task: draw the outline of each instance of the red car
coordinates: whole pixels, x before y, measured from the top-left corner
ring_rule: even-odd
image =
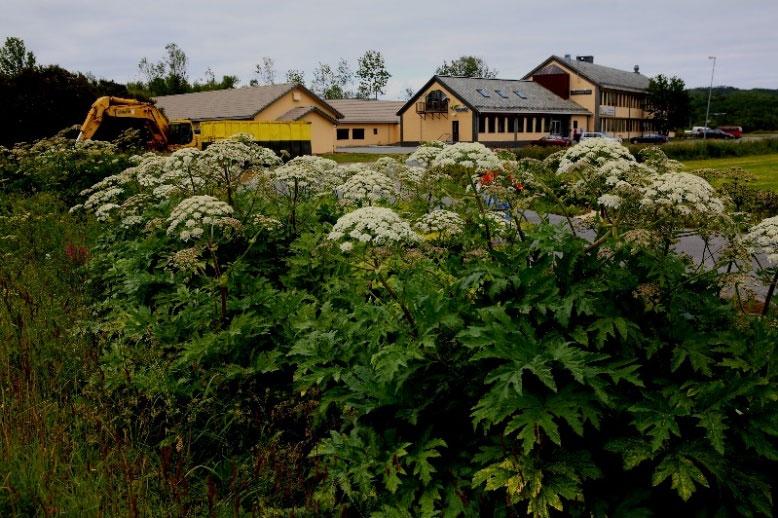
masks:
[[[720,126],[718,129],[725,132],[730,134],[735,138],[741,138],[743,132],[742,127],[738,126]]]
[[[565,147],[570,145],[571,143],[570,139],[559,135],[547,135],[533,142],[534,145],[545,147],[556,146],[561,147]]]

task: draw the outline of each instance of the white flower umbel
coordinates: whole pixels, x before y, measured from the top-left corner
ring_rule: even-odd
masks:
[[[166,161],[163,168],[164,171],[160,178],[160,183],[164,185],[175,187],[175,189],[194,195],[203,188],[207,183],[206,175],[208,171],[208,167],[205,162],[202,152],[195,148],[183,148],[174,152]],[[165,190],[164,195],[170,192]],[[160,194],[164,194],[161,189]]]
[[[501,161],[497,155],[483,144],[477,143],[456,143],[442,149],[432,163],[432,167],[443,169],[458,167],[476,173],[499,169],[501,166]]]
[[[437,141],[435,142],[425,143],[419,146],[416,151],[410,154],[406,160],[406,164],[410,166],[417,166],[427,168],[431,166],[433,162],[444,148],[449,146],[442,142]]]
[[[328,191],[332,191],[340,182],[342,171],[338,170],[336,161],[314,156],[298,156],[269,174],[275,188],[280,194],[290,196],[313,195]]]
[[[744,239],[749,245],[750,250],[756,254],[764,254],[771,265],[778,266],[778,216],[765,219],[753,227]]]
[[[612,160],[622,160],[635,162],[635,158],[632,156],[627,148],[619,143],[609,139],[596,138],[583,141],[565,151],[561,158],[557,172],[562,173],[566,172],[577,165],[588,165],[597,168]]]
[[[437,209],[426,214],[418,220],[414,226],[419,231],[425,234],[437,233],[443,236],[453,236],[461,233],[465,224],[464,220],[455,212],[442,209]]]
[[[229,140],[236,141],[246,145],[249,149],[249,153],[252,155],[249,165],[255,167],[273,167],[281,164],[283,160],[272,150],[258,145],[253,135],[245,133],[238,133],[230,137]]]
[[[231,217],[233,210],[228,204],[210,196],[200,195],[187,198],[180,202],[173,210],[168,220],[167,235],[176,235],[183,241],[195,240],[204,237],[214,239],[216,230],[223,230],[235,229],[238,225],[237,220]]]
[[[371,203],[383,200],[393,200],[397,195],[397,187],[395,181],[380,173],[370,170],[364,170],[363,172],[354,175],[337,188],[338,193],[345,199],[357,203]]]
[[[718,215],[724,211],[724,206],[722,202],[715,194],[714,188],[705,180],[695,175],[687,173],[669,173],[654,176],[650,183],[642,190],[642,196],[641,205],[653,213],[660,215],[678,215],[688,217],[695,216]]]
[[[338,219],[328,236],[328,240],[356,243],[362,243],[375,246],[413,243],[419,240],[419,236],[414,232],[410,225],[391,209],[378,207],[363,207],[346,214]]]

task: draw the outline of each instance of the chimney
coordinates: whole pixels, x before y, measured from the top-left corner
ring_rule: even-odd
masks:
[[[571,54],[565,54],[564,57],[567,60],[571,60],[572,58]]]
[[[634,67],[634,71],[637,75],[638,74],[640,73],[639,66],[640,65],[635,65]]]
[[[583,56],[577,56],[577,60],[582,62],[593,63],[594,63],[594,56],[590,55],[587,55]]]

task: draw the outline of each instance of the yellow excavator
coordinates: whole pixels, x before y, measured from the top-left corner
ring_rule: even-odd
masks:
[[[154,104],[133,99],[105,96],[97,99],[91,107],[81,128],[77,140],[113,140],[122,131],[129,128],[135,128],[141,130],[147,138],[147,145],[150,149],[163,150],[172,148],[197,146],[191,121],[177,121],[173,123],[169,122],[167,118]]]
[[[105,96],[97,99],[91,107],[81,128],[77,140],[113,140],[123,131],[129,128],[139,129],[145,135],[147,148],[158,150],[173,150],[183,147],[196,147],[203,149],[216,140],[227,138],[238,133],[250,134],[258,144],[278,152],[286,152],[290,157],[311,154],[311,133],[310,124],[305,122],[284,122],[231,120],[205,121],[200,122],[196,129],[190,120],[169,121],[162,111],[152,103],[126,98]]]

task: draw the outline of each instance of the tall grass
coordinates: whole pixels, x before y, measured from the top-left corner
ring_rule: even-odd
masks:
[[[110,429],[98,410],[80,395],[87,377],[96,373],[97,354],[82,328],[88,313],[83,286],[86,280],[80,268],[87,258],[94,230],[90,224],[78,221],[68,215],[62,203],[50,195],[40,194],[29,198],[7,197],[0,199],[0,339],[0,507],[1,516],[65,515],[74,516],[118,515],[140,516],[150,513],[155,500],[148,484],[154,473],[153,458],[132,448],[119,431]]]

